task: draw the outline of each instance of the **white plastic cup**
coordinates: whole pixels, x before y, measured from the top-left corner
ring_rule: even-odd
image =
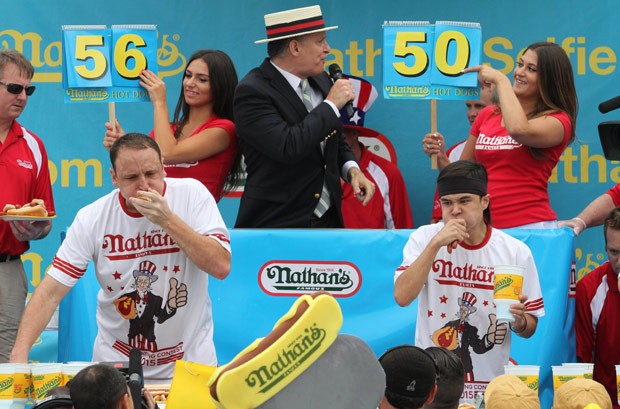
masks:
[[[14,382],[14,401],[17,403],[24,403],[28,401],[32,388],[32,384],[30,364],[26,363],[15,363]]]
[[[522,381],[531,389],[538,392],[539,388],[539,380],[540,366],[536,365],[505,365],[504,368],[505,374],[511,374],[516,376]]]
[[[562,366],[571,366],[583,368],[584,374],[584,378],[587,379],[593,379],[593,374],[594,364],[592,363],[562,363]]]
[[[523,275],[524,271],[523,267],[512,265],[494,265],[494,303],[496,307],[496,315],[498,323],[515,321],[514,317],[509,310],[510,306],[519,302],[522,291]]]
[[[561,385],[573,379],[580,378],[584,378],[584,367],[576,366],[552,366],[553,383],[554,391],[558,389]]]
[[[11,363],[2,363],[0,366],[0,403],[6,406],[7,404],[10,405],[13,401],[13,389],[15,368],[15,364]]]
[[[94,364],[93,362],[82,362],[75,361],[62,365],[62,378],[61,385],[64,386],[81,370],[85,368]]]
[[[47,363],[45,364],[32,364],[31,368],[33,387],[34,388],[32,396],[37,401],[44,398],[50,390],[61,385],[62,377],[62,363]]]

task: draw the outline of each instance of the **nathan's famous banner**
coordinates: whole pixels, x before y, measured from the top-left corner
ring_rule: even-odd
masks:
[[[263,14],[290,8],[308,6],[307,1],[295,0],[247,3],[237,0],[215,4],[191,0],[178,7],[139,0],[134,2],[110,0],[95,14],[90,5],[76,0],[42,2],[25,0],[11,4],[11,12],[0,15],[0,46],[19,49],[31,60],[36,70],[33,82],[37,89],[19,120],[44,140],[48,149],[58,216],[52,234],[42,241],[33,243],[31,252],[25,255],[31,290],[36,286],[49,265],[58,246],[60,232],[70,224],[78,209],[112,189],[107,154],[101,143],[108,114],[107,105],[94,103],[64,104],[62,26],[111,26],[150,24],[156,26],[157,70],[166,83],[171,112],[177,99],[187,58],[198,48],[220,48],[231,56],[240,78],[266,57],[266,47],[253,42],[265,37]],[[573,65],[580,106],[577,124],[577,140],[566,149],[550,182],[551,202],[560,219],[571,218],[588,203],[620,180],[619,163],[607,161],[603,156],[597,130],[598,123],[619,118],[620,112],[601,114],[596,109],[599,103],[620,93],[618,59],[620,39],[616,34],[615,2],[607,0],[592,6],[573,0],[563,3],[563,7],[527,0],[521,7],[533,7],[538,11],[527,18],[527,30],[523,30],[523,21],[511,18],[504,5],[486,0],[473,4],[455,1],[416,3],[414,8],[407,0],[396,0],[380,7],[372,0],[343,0],[337,4],[322,0],[314,2],[321,6],[327,24],[340,26],[326,33],[331,50],[324,64],[338,63],[345,73],[366,78],[378,87],[382,78],[384,21],[467,21],[479,23],[482,28],[480,61],[511,75],[519,55],[526,46],[535,41],[545,40],[559,43],[568,54]],[[429,106],[418,101],[386,99],[379,97],[366,117],[366,126],[376,129],[389,138],[387,150],[393,150],[400,159],[398,163],[407,185],[415,224],[420,225],[430,220],[436,172],[432,170],[419,142],[428,129]],[[463,139],[469,134],[463,101],[439,100],[437,111],[438,129],[451,144]],[[605,255],[601,229],[592,229],[576,239],[577,270],[579,277],[603,262]],[[148,132],[152,129],[152,108],[149,101],[116,104],[116,116],[126,130]],[[221,200],[220,209],[228,225],[233,226],[238,207],[238,196]]]
[[[414,342],[417,302],[405,308],[396,305],[393,294],[393,273],[402,261],[402,251],[411,230],[277,230],[241,229],[231,231],[232,271],[224,281],[210,279],[210,294],[213,306],[214,337],[219,363],[227,363],[257,338],[266,336],[281,316],[298,296],[317,291],[327,291],[337,298],[343,312],[344,320],[341,332],[355,335],[366,341],[378,356],[392,346]],[[528,340],[512,335],[511,361],[520,364],[536,364],[541,366],[540,395],[550,404],[541,407],[550,407],[552,396],[551,365],[574,361],[574,300],[568,296],[573,248],[573,236],[567,229],[549,230],[532,230],[510,229],[508,233],[526,243],[532,250],[539,274],[546,313],[539,321],[535,335]],[[99,288],[92,266],[63,301],[60,308],[59,360],[90,360],[97,330],[95,320],[97,294]],[[480,280],[474,266],[450,266],[436,272],[437,278],[447,279],[459,277],[473,286],[489,284]],[[464,396],[471,400],[481,386],[475,382],[466,384]],[[492,275],[484,274],[487,280],[492,283]]]

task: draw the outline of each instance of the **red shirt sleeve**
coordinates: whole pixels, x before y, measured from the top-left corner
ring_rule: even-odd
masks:
[[[618,184],[617,184],[606,192],[606,193],[612,197],[613,202],[616,207],[620,206],[620,183]]]
[[[590,290],[586,284],[588,280],[584,277],[577,283],[576,290],[576,313],[575,317],[576,341],[576,353],[578,361],[588,363],[593,362],[593,353],[595,340],[592,322],[592,313],[590,305],[592,294],[589,294]]]

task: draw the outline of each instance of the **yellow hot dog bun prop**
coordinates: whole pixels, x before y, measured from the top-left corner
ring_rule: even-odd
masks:
[[[304,295],[297,299],[290,309],[275,325],[272,331],[266,337],[257,339],[234,358],[229,364],[219,367],[209,380],[210,393],[217,407],[223,409],[250,409],[259,406],[287,386],[317,360],[334,342],[342,325],[343,319],[341,310],[336,300],[328,293],[316,293],[312,295]]]

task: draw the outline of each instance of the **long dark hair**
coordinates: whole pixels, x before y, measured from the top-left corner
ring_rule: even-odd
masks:
[[[540,98],[537,108],[531,115],[531,117],[539,116],[544,113],[550,111],[567,113],[571,121],[572,128],[572,132],[570,136],[569,143],[573,141],[575,137],[576,120],[578,112],[578,102],[574,80],[572,66],[567,54],[559,45],[549,42],[536,42],[527,47],[525,51],[531,50],[537,53],[538,59],[537,66]]]
[[[536,42],[527,47],[524,52],[531,50],[537,54],[538,59],[537,66],[539,90],[539,99],[536,109],[528,115],[528,119],[549,115],[550,113],[565,112],[570,118],[572,129],[568,144],[572,143],[575,138],[576,120],[578,112],[578,103],[572,67],[569,57],[559,45],[549,42]],[[545,148],[538,148],[528,147],[529,152],[538,160],[547,160]]]
[[[224,52],[220,50],[205,49],[194,52],[187,62],[186,70],[190,63],[197,59],[201,59],[207,64],[209,71],[209,78],[213,102],[213,112],[220,118],[227,119],[234,122],[233,109],[233,102],[234,94],[238,81],[236,70],[231,58]],[[174,135],[177,139],[181,135],[182,131],[188,120],[190,108],[185,101],[183,85],[182,86],[173,117],[173,124],[177,125]],[[227,193],[233,190],[238,183],[242,172],[241,163],[242,157],[238,145],[236,155],[223,187],[223,194]]]
[[[205,49],[196,51],[189,59],[185,69],[196,59],[201,59],[207,64],[209,71],[209,79],[211,88],[212,98],[214,102],[213,109],[214,113],[221,118],[227,119],[233,121],[233,99],[238,80],[234,64],[228,55],[222,51]],[[180,135],[182,129],[189,117],[190,108],[185,101],[183,86],[180,93],[174,113],[173,119],[173,123],[177,125],[176,138]]]

